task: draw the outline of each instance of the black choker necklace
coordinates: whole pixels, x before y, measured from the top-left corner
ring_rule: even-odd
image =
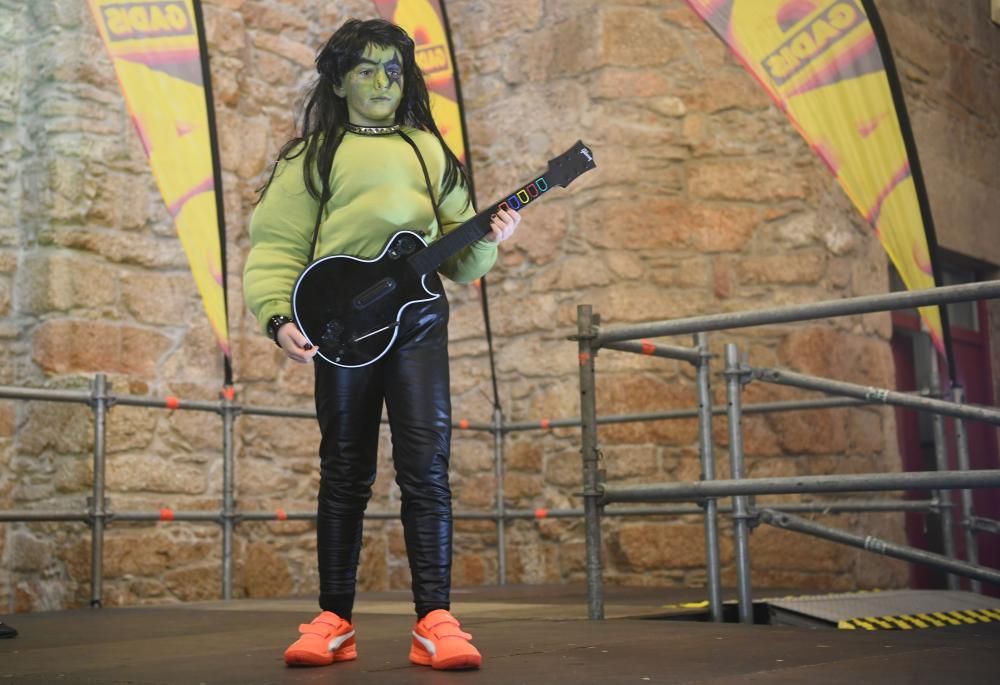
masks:
[[[388,126],[360,126],[347,122],[345,125],[345,129],[350,132],[361,135],[372,136],[380,136],[392,134],[398,132],[400,128],[400,124],[395,124]]]

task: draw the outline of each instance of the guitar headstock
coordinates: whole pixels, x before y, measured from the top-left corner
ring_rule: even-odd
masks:
[[[544,176],[549,183],[565,187],[582,174],[596,167],[596,163],[591,148],[579,140],[578,142],[562,154],[548,161],[548,170]]]

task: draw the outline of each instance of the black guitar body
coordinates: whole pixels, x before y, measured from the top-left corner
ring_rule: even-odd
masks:
[[[390,237],[379,256],[371,260],[342,255],[331,256],[314,261],[300,275],[295,285],[293,298],[296,323],[309,342],[318,348],[318,355],[328,362],[346,368],[365,366],[381,358],[389,349],[397,337],[400,319],[407,305],[437,299],[440,295],[426,287],[426,277],[417,273],[407,258],[427,245],[418,234],[403,229]]]

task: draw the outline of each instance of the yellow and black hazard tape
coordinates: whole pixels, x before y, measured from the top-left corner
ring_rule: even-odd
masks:
[[[672,604],[665,604],[660,608],[673,609],[705,609],[709,607],[710,602],[707,599],[702,601],[698,601]]]
[[[960,625],[994,622],[1000,622],[1000,608],[995,609],[972,609],[910,614],[903,615],[855,618],[839,621],[837,628],[852,630],[859,629],[872,631],[877,630],[904,630],[936,628]]]

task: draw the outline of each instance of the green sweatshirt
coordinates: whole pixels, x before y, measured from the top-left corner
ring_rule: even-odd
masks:
[[[331,176],[331,199],[326,205],[319,231],[316,258],[340,253],[369,259],[378,255],[389,237],[398,230],[409,229],[421,234],[429,244],[469,220],[475,213],[471,206],[466,207],[467,189],[457,185],[447,197],[441,198],[446,158],[437,137],[423,131],[407,128],[403,130],[418,145],[428,170],[443,226],[438,227],[420,164],[411,146],[398,135],[368,136],[346,133],[336,153]],[[271,183],[252,215],[249,228],[251,245],[244,272],[244,298],[264,332],[268,321],[274,315],[291,315],[291,293],[296,279],[309,261],[310,242],[319,204],[303,187],[303,155],[279,162]],[[495,263],[498,245],[481,239],[450,258],[438,271],[456,282],[470,282],[484,275]]]

